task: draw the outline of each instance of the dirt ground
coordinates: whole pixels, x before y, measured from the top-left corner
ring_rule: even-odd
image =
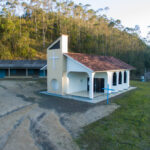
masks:
[[[36,80],[22,79],[18,80],[12,79],[10,80],[0,80],[0,150],[79,150],[79,148],[76,144],[73,139],[74,137],[78,136],[78,133],[82,132],[82,127],[112,113],[116,109],[120,106],[115,104],[111,104],[107,105],[105,103],[95,104],[91,104],[68,99],[64,99],[56,97],[48,96],[40,94],[40,91],[46,91],[46,81],[42,79]]]

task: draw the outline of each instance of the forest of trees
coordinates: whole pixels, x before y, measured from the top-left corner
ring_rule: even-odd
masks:
[[[76,5],[73,1],[63,1],[59,2],[55,0],[32,0],[29,2],[21,2],[21,4],[19,0],[7,0],[5,3],[4,0],[1,4],[2,9],[0,13],[0,59],[46,59],[46,49],[50,43],[57,39],[61,34],[69,34],[69,48],[70,52],[76,52],[94,54],[105,55],[109,55],[114,56],[121,59],[126,62],[136,67],[136,75],[142,75],[146,69],[150,69],[150,49],[138,36],[138,28],[133,29],[123,27],[120,20],[108,19],[107,16],[101,14],[102,11],[106,11],[110,8],[107,7],[103,9],[101,8],[96,11],[90,8],[90,5],[84,5],[80,4]],[[20,12],[16,13],[16,12],[20,7],[23,11],[22,15]]]

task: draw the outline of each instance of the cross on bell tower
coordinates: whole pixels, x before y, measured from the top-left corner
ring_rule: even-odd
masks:
[[[52,59],[53,67],[54,70],[55,68],[55,60],[59,59],[59,57],[55,56],[55,52],[53,52],[52,57],[49,58]]]

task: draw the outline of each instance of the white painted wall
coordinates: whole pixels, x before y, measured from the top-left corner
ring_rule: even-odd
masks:
[[[70,72],[85,72],[89,74],[93,72],[93,71],[88,68],[85,66],[81,64],[75,60],[71,58],[67,57],[67,70],[68,74]]]
[[[108,76],[108,83],[110,88],[115,90],[115,92],[117,92],[123,90],[128,89],[130,84],[129,81],[130,83],[130,71],[128,70],[119,70],[115,71],[111,71],[107,72]],[[115,87],[113,84],[113,73],[116,72],[117,74],[117,84]],[[119,72],[122,72],[122,84],[119,84]],[[124,83],[124,71],[128,72],[127,73],[127,83]]]
[[[67,91],[68,95],[70,93],[82,91],[87,90],[87,79],[90,75],[92,72],[92,70],[91,70],[85,66],[68,57],[67,58],[67,70],[68,74],[67,85]],[[104,78],[105,82],[105,89],[107,86],[107,84],[109,84],[109,88],[116,90],[114,91],[116,92],[127,89],[129,88],[130,76],[130,71],[128,70],[118,70],[116,71],[99,72],[95,72],[94,78]],[[113,73],[116,72],[117,74],[117,85],[115,86],[113,86]],[[122,72],[122,84],[119,84],[119,72]],[[127,73],[127,83],[124,83],[124,71],[128,72]],[[70,72],[75,72],[73,73],[68,73]],[[84,82],[81,82],[82,81]]]
[[[88,75],[87,73],[77,72],[69,72],[67,77],[68,79],[66,80],[68,80],[67,84],[68,82],[67,94],[69,94],[75,92],[83,91],[87,90],[87,81]]]
[[[63,35],[60,37],[48,47],[47,52],[47,90],[49,93],[53,93],[61,95],[64,95],[66,92],[66,84],[67,80],[66,75],[66,71],[67,67],[66,58],[63,54],[68,52],[68,37],[67,35]],[[56,42],[60,41],[60,49],[50,49]],[[57,84],[58,88],[56,89],[53,88],[53,86],[52,81],[54,80],[58,82]],[[52,57],[53,57],[54,53],[56,58],[57,57],[59,59],[54,60],[55,62],[55,67],[53,67],[54,63]]]
[[[63,53],[68,53],[68,35],[62,35],[61,38],[61,44],[60,42],[61,46],[60,44],[62,52]]]

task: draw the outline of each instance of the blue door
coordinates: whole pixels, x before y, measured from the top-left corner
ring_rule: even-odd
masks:
[[[0,70],[0,78],[4,78],[6,74],[5,70],[1,69],[3,70]]]
[[[44,77],[45,75],[45,71],[43,70],[39,70],[39,75],[40,77]]]
[[[11,69],[10,71],[10,75],[11,75],[15,76],[16,74],[16,69]]]
[[[33,74],[34,76],[34,70],[33,69],[29,69],[28,72],[28,74],[32,76]]]

